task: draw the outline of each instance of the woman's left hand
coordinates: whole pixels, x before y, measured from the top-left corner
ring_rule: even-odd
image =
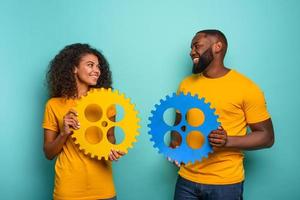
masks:
[[[118,150],[114,150],[112,149],[109,155],[109,160],[112,161],[117,161],[118,159],[124,155],[125,155],[125,152],[120,151]]]

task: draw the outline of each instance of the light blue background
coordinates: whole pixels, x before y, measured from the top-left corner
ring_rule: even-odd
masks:
[[[53,0],[49,1],[33,0],[0,0],[0,63],[1,75],[0,84],[1,88],[0,107],[0,152],[1,156],[0,173],[0,198],[4,200],[19,199],[42,200],[51,198],[53,186],[53,162],[45,159],[42,151],[43,135],[41,124],[43,116],[44,104],[48,97],[44,79],[48,63],[57,52],[67,44],[78,42],[88,43],[102,50],[110,62],[113,75],[114,86],[130,97],[140,111],[141,125],[139,140],[129,154],[114,165],[115,182],[119,200],[165,200],[172,199],[176,177],[176,168],[166,161],[152,146],[147,133],[148,116],[153,106],[160,98],[175,91],[181,80],[190,73],[192,63],[189,57],[190,42],[195,32],[208,28],[217,28],[223,31],[227,36],[229,43],[226,65],[245,74],[257,83],[264,90],[270,112],[272,116],[276,133],[276,143],[271,149],[247,152],[246,165],[245,200],[263,200],[300,199],[300,190],[299,127],[297,129],[300,97],[299,90],[300,58],[299,54],[300,36],[300,0],[242,0],[187,0],[183,1],[167,0],[81,0]]]

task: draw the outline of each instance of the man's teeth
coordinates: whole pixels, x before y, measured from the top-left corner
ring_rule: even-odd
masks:
[[[199,58],[194,58],[193,61],[195,63],[197,63],[199,60]]]

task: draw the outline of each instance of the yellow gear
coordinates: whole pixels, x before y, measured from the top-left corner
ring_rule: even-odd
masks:
[[[78,119],[80,123],[80,128],[73,131],[72,137],[75,143],[79,145],[79,149],[92,158],[101,159],[102,157],[108,160],[108,157],[112,149],[119,150],[128,153],[128,148],[132,148],[132,143],[137,141],[135,137],[139,134],[138,129],[140,128],[138,124],[139,120],[137,116],[138,112],[134,109],[134,105],[130,103],[130,98],[126,99],[123,94],[119,94],[117,90],[115,90],[100,88],[102,89],[91,89],[86,96],[79,99],[75,108],[78,114]],[[124,135],[123,141],[119,144],[112,144],[107,138],[107,131],[113,127],[117,127],[122,128]],[[113,105],[120,105],[124,111],[124,118],[117,122],[110,120],[108,114]]]

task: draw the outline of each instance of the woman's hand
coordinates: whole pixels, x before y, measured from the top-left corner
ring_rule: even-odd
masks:
[[[73,133],[72,129],[76,130],[80,128],[80,124],[77,118],[78,114],[75,110],[71,109],[70,109],[67,114],[63,117],[63,131],[60,132],[61,136],[68,136],[72,134]]]
[[[125,152],[120,151],[118,150],[114,150],[112,149],[109,155],[109,160],[112,161],[116,161],[121,157],[125,155]]]

